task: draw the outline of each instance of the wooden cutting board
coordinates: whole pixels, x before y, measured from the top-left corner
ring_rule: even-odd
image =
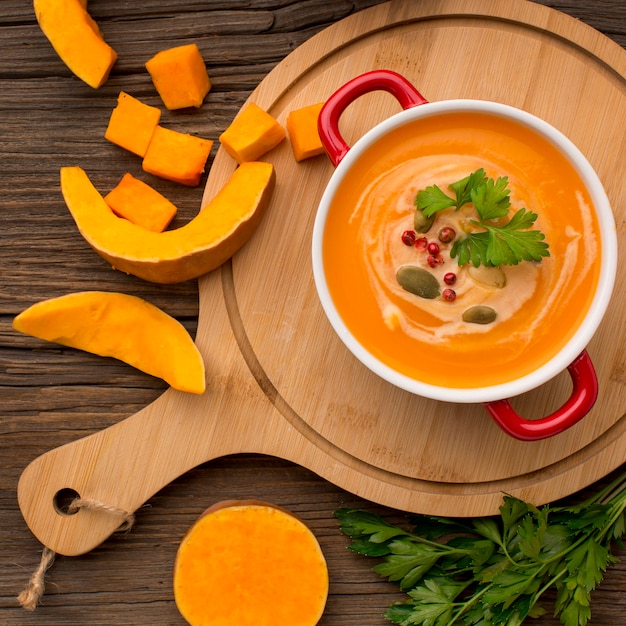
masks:
[[[201,397],[170,390],[140,412],[107,429],[42,455],[26,468],[18,486],[18,499],[27,524],[42,543],[62,555],[84,554],[108,537],[120,522],[114,514],[84,510],[70,516],[57,511],[58,495],[63,489],[132,512],[166,484],[200,463],[228,454],[254,452],[290,459],[359,496],[402,510],[444,515],[469,516],[496,513],[504,491],[539,504],[565,496],[599,479],[626,460],[626,388],[625,275],[620,271],[610,309],[588,349],[600,378],[600,397],[592,413],[564,434],[539,442],[522,442],[508,437],[490,420],[483,407],[430,401],[396,389],[367,371],[335,337],[317,299],[311,271],[310,240],[316,207],[333,168],[324,156],[296,164],[287,141],[266,156],[276,166],[277,185],[268,213],[250,242],[230,262],[200,279],[200,315],[196,340],[206,360],[208,389]],[[490,99],[517,106],[545,119],[569,136],[585,153],[603,181],[615,212],[621,252],[625,245],[626,193],[626,51],[600,34],[566,15],[523,0],[395,0],[351,16],[311,39],[278,65],[249,97],[284,123],[289,110],[326,99],[337,87],[356,75],[375,68],[394,69],[408,78],[431,101],[453,98]],[[370,94],[351,106],[342,118],[342,132],[350,142],[400,108],[388,94]],[[567,373],[513,401],[516,408],[527,417],[541,417],[560,405],[570,391]],[[236,165],[221,149],[210,171],[203,206],[225,182]]]

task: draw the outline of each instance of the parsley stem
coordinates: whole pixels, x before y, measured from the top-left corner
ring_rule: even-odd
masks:
[[[600,492],[600,497],[597,501],[607,504],[614,500],[623,502],[626,501],[626,480],[623,476],[619,477],[611,483]]]
[[[488,592],[493,585],[493,583],[489,583],[488,585],[474,593],[467,601],[460,603],[456,603],[459,605],[459,609],[451,616],[451,619],[446,626],[454,626],[458,618],[459,618],[477,603],[484,594]]]
[[[567,566],[563,566],[558,573],[554,574],[551,578],[547,580],[543,586],[535,592],[531,605],[535,605],[541,596],[547,591],[554,586],[555,583],[568,574],[568,570]]]

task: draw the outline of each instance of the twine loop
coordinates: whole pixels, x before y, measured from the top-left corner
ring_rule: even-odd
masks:
[[[68,514],[73,514],[83,509],[95,512],[100,511],[105,511],[121,518],[123,523],[116,529],[116,532],[129,531],[133,526],[135,519],[135,515],[124,510],[104,503],[94,499],[84,498],[77,498],[72,501],[68,507]]]
[[[40,563],[31,576],[27,585],[17,598],[20,605],[26,610],[32,612],[38,605],[45,590],[45,575],[52,565],[56,556],[55,552],[44,546]],[[95,512],[100,511],[106,512],[121,518],[122,522],[116,531],[129,531],[133,526],[135,519],[134,514],[94,499],[84,498],[77,498],[70,503],[67,514],[73,514],[83,509]]]

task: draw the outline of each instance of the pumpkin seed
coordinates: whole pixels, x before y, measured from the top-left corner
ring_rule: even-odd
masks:
[[[429,217],[424,216],[423,211],[419,209],[416,209],[414,217],[414,229],[419,233],[425,233],[429,231],[435,219],[436,215],[434,214]]]
[[[438,281],[434,275],[422,268],[410,265],[406,265],[401,267],[397,272],[396,277],[398,282],[402,288],[411,293],[420,297],[428,299],[436,299],[440,294],[440,290]]]
[[[507,279],[506,275],[502,269],[498,267],[480,265],[477,267],[469,264],[468,273],[473,280],[486,286],[492,287],[500,289],[505,287],[507,283]]]
[[[489,324],[494,322],[497,316],[496,312],[493,308],[482,305],[476,305],[465,310],[462,315],[462,320],[468,323],[483,324]]]

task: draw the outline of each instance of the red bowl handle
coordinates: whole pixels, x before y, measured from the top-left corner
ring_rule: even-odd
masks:
[[[525,441],[534,441],[550,437],[564,431],[579,421],[591,410],[598,396],[598,385],[596,373],[587,351],[583,351],[567,368],[573,383],[572,393],[567,401],[551,415],[535,420],[528,420],[516,413],[507,399],[485,403],[485,407],[497,424],[506,432],[513,437]]]
[[[339,118],[348,106],[359,97],[370,92],[381,90],[386,91],[393,95],[404,109],[423,104],[428,102],[413,86],[410,82],[398,73],[388,70],[373,70],[353,78],[341,87],[329,97],[320,112],[318,119],[318,131],[323,144],[333,165],[337,166],[347,153],[350,148],[339,132]]]

